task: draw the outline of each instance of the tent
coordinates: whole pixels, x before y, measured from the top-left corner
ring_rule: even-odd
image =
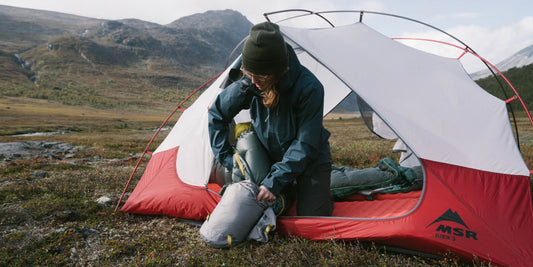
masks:
[[[309,217],[285,216],[277,218],[279,233],[315,240],[333,239],[369,241],[429,253],[452,251],[467,258],[477,257],[491,263],[516,266],[533,266],[533,211],[529,177],[530,172],[521,155],[513,134],[505,101],[488,94],[468,76],[458,59],[441,57],[414,49],[379,33],[362,22],[349,25],[329,28],[307,29],[280,26],[286,41],[294,47],[301,62],[319,77],[325,88],[325,115],[351,92],[355,93],[372,119],[368,121],[369,126],[386,126],[389,136],[397,138],[417,157],[424,170],[424,186],[422,190],[403,194],[381,195],[372,201],[354,201],[336,202],[332,217]],[[208,182],[214,158],[208,140],[207,110],[217,95],[227,85],[231,70],[240,68],[238,58],[233,65],[222,73],[181,116],[169,134],[153,153],[143,175],[121,210],[127,212],[145,214],[160,214],[194,220],[204,220],[220,199],[218,185]],[[244,113],[235,120],[246,120]]]

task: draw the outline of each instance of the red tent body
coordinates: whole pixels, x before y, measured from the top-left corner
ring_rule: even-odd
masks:
[[[427,182],[423,191],[404,194],[382,195],[371,201],[358,201],[336,202],[332,217],[306,217],[288,216],[279,218],[277,227],[280,233],[315,240],[328,240],[332,239],[370,241],[435,254],[451,251],[467,258],[477,257],[482,260],[500,265],[523,266],[533,266],[533,247],[532,242],[533,210],[531,201],[524,201],[532,198],[529,189],[529,177],[490,173],[423,160]],[[144,214],[160,214],[187,219],[204,220],[212,211],[220,199],[217,193],[220,188],[215,183],[203,188],[184,184],[176,174],[175,163],[176,156],[179,152],[175,149],[154,155],[151,159],[142,178],[127,202],[123,207],[122,211]]]
[[[278,227],[283,233],[315,240],[327,239],[368,240],[430,253],[441,253],[447,251],[452,251],[467,258],[479,257],[480,259],[500,265],[523,266],[531,266],[533,262],[532,236],[533,212],[531,201],[524,201],[532,198],[529,191],[519,189],[529,187],[529,177],[495,174],[423,160],[423,165],[426,171],[427,182],[420,201],[409,214],[390,218],[386,213],[396,209],[389,204],[395,200],[375,200],[370,202],[384,202],[382,203],[366,203],[373,209],[384,213],[377,218],[350,218],[349,209],[358,210],[358,203],[347,203],[351,208],[336,213],[330,218],[301,218],[295,217],[279,219]]]

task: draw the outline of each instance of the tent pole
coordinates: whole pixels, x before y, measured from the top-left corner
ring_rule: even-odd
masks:
[[[135,167],[128,180],[113,213],[114,214],[116,213],[131,181],[138,168],[144,157],[147,153],[152,154],[148,152],[151,145],[161,130],[175,113],[180,109],[183,110],[182,106],[194,95],[205,86],[213,81],[219,77],[223,72],[221,72],[203,84],[194,91],[179,104],[168,116],[163,122],[159,128],[155,133],[148,143],[141,156],[138,160]]]
[[[329,24],[331,27],[335,27],[333,23],[332,23],[326,18],[319,13],[321,12],[314,12],[309,10],[301,9],[286,9],[288,10],[283,10],[266,13],[262,14],[266,19],[269,22],[271,22],[269,15],[278,14],[278,13],[297,12],[305,12],[308,14],[299,15],[283,19],[283,20],[276,22],[278,23],[282,21],[293,19],[299,17],[301,17],[311,15],[315,15],[319,17]]]

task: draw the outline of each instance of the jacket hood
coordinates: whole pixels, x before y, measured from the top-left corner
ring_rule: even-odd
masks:
[[[293,48],[289,45],[287,43],[287,50],[289,58],[288,68],[288,72],[284,75],[278,83],[278,91],[281,93],[287,90],[292,87],[297,80],[301,72],[301,66],[299,61],[295,53]]]

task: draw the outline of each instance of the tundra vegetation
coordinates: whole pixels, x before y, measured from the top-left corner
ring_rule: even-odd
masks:
[[[287,266],[491,266],[476,260],[467,261],[449,252],[436,258],[425,255],[401,254],[371,242],[354,242],[330,240],[317,242],[273,233],[268,244],[250,243],[234,249],[214,249],[205,244],[198,235],[199,227],[172,217],[138,215],[119,212],[113,214],[115,205],[137,160],[149,140],[168,113],[159,111],[120,111],[68,106],[37,99],[2,97],[0,101],[0,142],[14,142],[43,140],[74,144],[75,153],[38,155],[31,157],[4,157],[0,161],[0,266],[64,265],[126,266],[137,265],[236,266],[256,265],[261,266],[278,265]],[[379,160],[389,155],[394,141],[384,141],[371,134],[359,119],[337,114],[329,116],[324,124],[333,133],[331,140],[334,164],[361,168],[376,166]],[[533,166],[531,126],[525,116],[519,116],[522,150],[528,166]],[[132,191],[148,161],[147,157],[134,177],[128,192]],[[61,131],[61,134],[43,136],[19,136],[24,133]],[[155,149],[169,131],[162,131],[151,148]]]

